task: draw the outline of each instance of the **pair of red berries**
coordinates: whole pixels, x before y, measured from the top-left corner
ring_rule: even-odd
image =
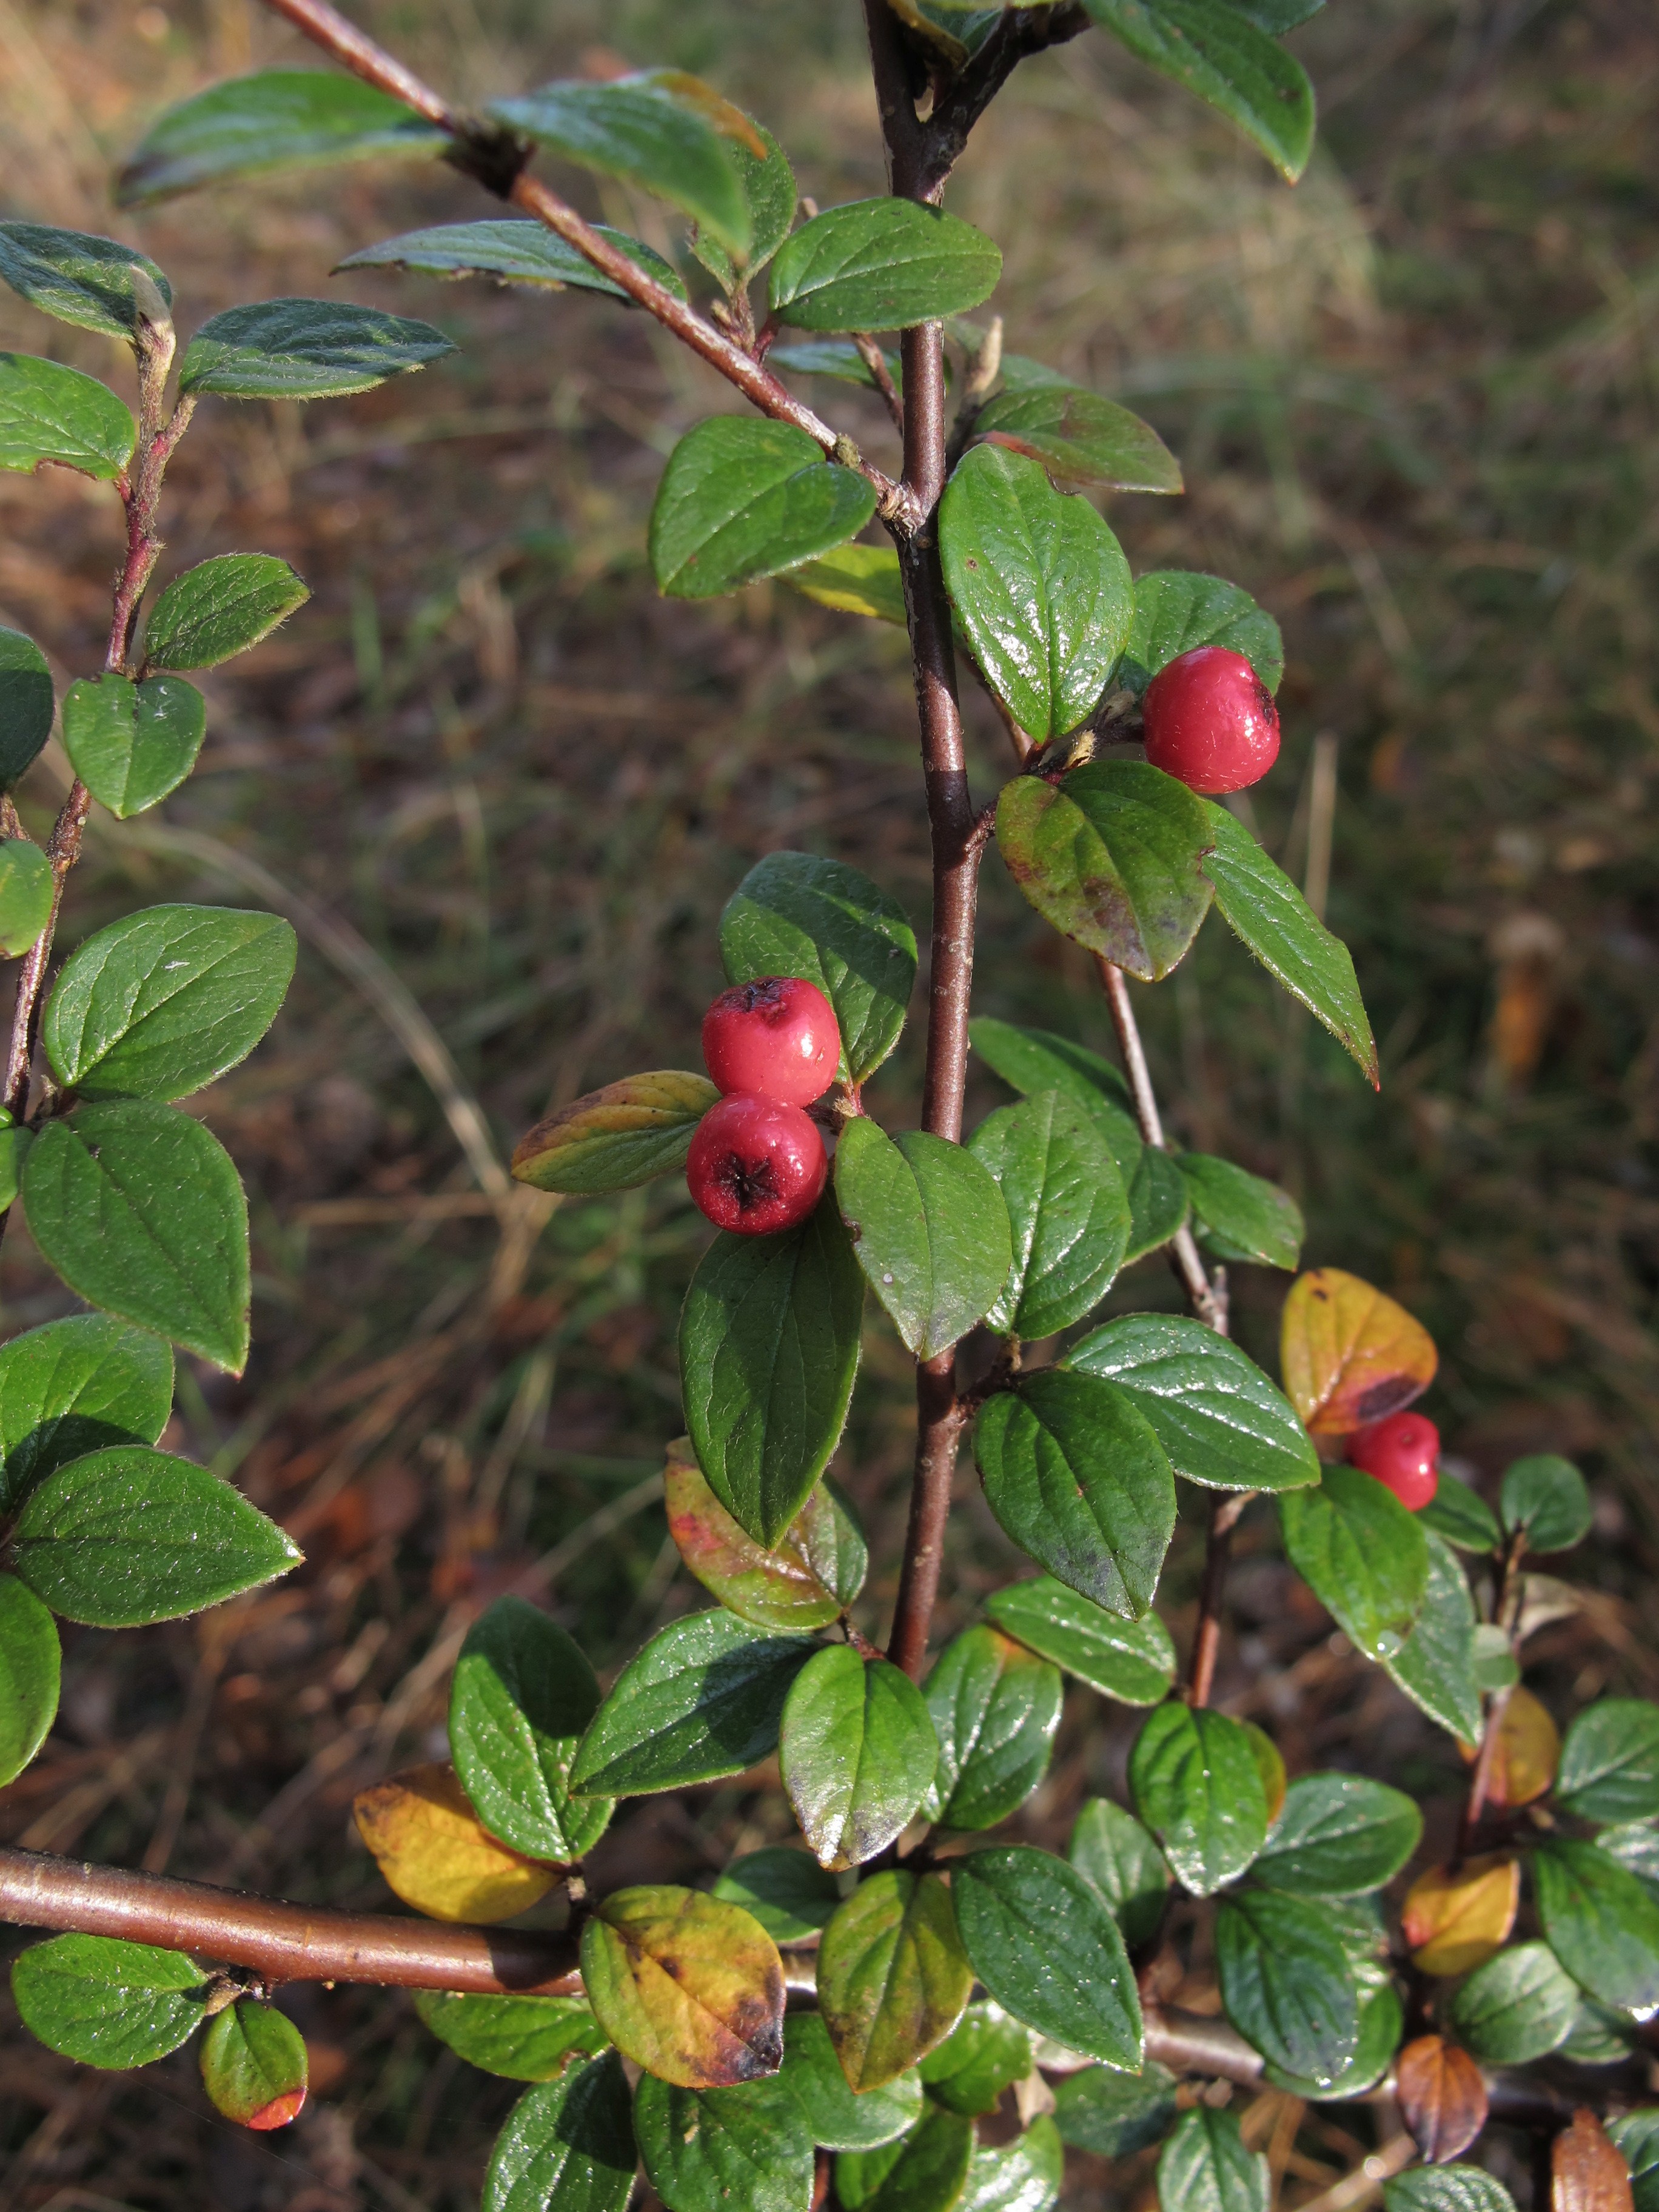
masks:
[[[1360,1428],[1350,1438],[1347,1453],[1351,1463],[1385,1485],[1410,1511],[1419,1511],[1431,1502],[1437,1490],[1440,1439],[1435,1425],[1419,1413],[1400,1412]]]
[[[1279,748],[1279,726],[1273,699],[1246,656],[1224,647],[1205,645],[1170,660],[1146,688],[1142,704],[1146,752],[1148,762],[1201,794],[1218,795],[1253,785],[1272,768]]]
[[[697,1207],[720,1228],[746,1235],[768,1235],[795,1225],[815,1208],[827,1180],[828,1160],[820,1129],[801,1109],[823,1095],[835,1079],[842,1047],[836,1014],[822,992],[802,978],[769,977],[732,987],[714,1000],[703,1021],[702,1046],[708,1074],[725,1097],[705,1115],[694,1135],[687,1158],[687,1182]]]

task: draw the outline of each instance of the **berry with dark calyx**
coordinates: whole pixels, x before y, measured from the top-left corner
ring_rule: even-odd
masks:
[[[797,1107],[819,1098],[835,1079],[842,1048],[838,1027],[832,1005],[817,988],[804,979],[780,976],[757,979],[733,986],[715,999],[704,1018],[702,1043],[709,1075],[723,1093],[754,1092]]]
[[[1172,659],[1148,684],[1142,704],[1146,760],[1200,794],[1218,795],[1253,785],[1272,768],[1279,748],[1279,723],[1273,697],[1246,656],[1224,647],[1206,645]]]
[[[1349,1439],[1348,1455],[1351,1463],[1384,1484],[1409,1510],[1419,1511],[1429,1504],[1436,1495],[1440,1440],[1436,1425],[1420,1414],[1404,1410],[1358,1429]]]
[[[793,1226],[811,1212],[823,1190],[829,1169],[820,1130],[798,1106],[752,1092],[734,1092],[708,1110],[694,1135],[687,1158],[687,1182],[699,1210],[720,1228],[744,1235],[766,1235]]]

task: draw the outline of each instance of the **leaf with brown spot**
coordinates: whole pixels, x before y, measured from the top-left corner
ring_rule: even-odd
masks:
[[[1553,1717],[1539,1700],[1522,1686],[1511,1689],[1494,1724],[1486,1790],[1487,1801],[1497,1808],[1516,1808],[1531,1802],[1544,1795],[1553,1784],[1559,1764],[1560,1737]]]
[[[620,2051],[659,2080],[690,2089],[726,2087],[775,2073],[781,2063],[785,1978],[778,1948],[757,1920],[741,1908],[684,1887],[653,1885],[618,1890],[599,1905],[582,1931],[580,1961],[587,1998],[600,2025]]]
[[[685,1565],[728,1610],[760,1628],[781,1632],[817,1629],[834,1622],[858,1594],[868,1560],[863,1538],[848,1510],[823,1480],[815,1486],[782,1538],[769,1550],[758,1544],[725,1509],[701,1473],[688,1437],[670,1443],[664,1476],[669,1528]]]
[[[1551,2212],[1633,2212],[1634,2200],[1631,2175],[1624,2157],[1608,2136],[1599,2118],[1588,2107],[1576,2110],[1571,2124],[1555,2137],[1551,2148]]]
[[[950,1890],[938,1875],[915,1875],[897,1869],[873,1875],[842,1903],[825,1929],[818,1954],[818,2004],[847,2081],[855,2093],[868,2092],[897,2078],[949,2036],[967,2006],[974,1973],[958,1932]]]
[[[521,1913],[540,1900],[562,1878],[562,1870],[525,1857],[496,1840],[480,1824],[452,1766],[435,1764],[412,1767],[358,1794],[353,1803],[356,1825],[391,1888],[416,1910],[434,1918],[490,1924]]]
[[[1332,1267],[1305,1272],[1295,1283],[1285,1306],[1281,1326],[1281,1366],[1285,1389],[1311,1435],[1334,1438],[1411,1404],[1431,1382],[1437,1366],[1437,1351],[1425,1330],[1402,1306],[1358,1278]]]
[[[1468,1973],[1497,1954],[1512,1929],[1519,1905],[1521,1876],[1520,1861],[1513,1856],[1489,1856],[1467,1860],[1457,1869],[1442,1865],[1429,1869],[1413,1885],[1404,1902],[1401,1928],[1419,1971],[1438,1977]]]
[[[1407,2044],[1400,2051],[1396,2064],[1397,2095],[1402,2118],[1426,2163],[1442,2165],[1457,2158],[1480,2134],[1487,2115],[1487,2092],[1479,2068],[1469,2054],[1437,2035],[1426,2035]]]
[[[563,1106],[532,1127],[514,1149],[511,1165],[514,1177],[543,1191],[591,1195],[631,1188],[683,1165],[698,1122],[720,1095],[708,1078],[686,1071],[658,1071],[623,1079]]]

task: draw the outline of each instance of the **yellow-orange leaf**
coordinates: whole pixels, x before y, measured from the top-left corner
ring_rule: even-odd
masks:
[[[757,1920],[742,1908],[678,1886],[649,1886],[617,1891],[599,1903],[582,1931],[580,1964],[586,1996],[599,2024],[620,2051],[660,2080],[694,2090],[732,2086],[775,2073],[781,2063],[785,1984],[779,1950]]]
[[[497,1841],[480,1825],[452,1767],[435,1764],[410,1768],[357,1795],[353,1806],[358,1828],[393,1892],[418,1911],[442,1920],[493,1923],[526,1911],[546,1894],[562,1877],[561,1870],[524,1857]]]
[[[863,1547],[852,1523],[822,1482],[816,1486],[789,1528],[770,1551],[760,1545],[725,1510],[702,1475],[688,1437],[669,1443],[664,1479],[669,1528],[686,1566],[730,1611],[763,1628],[780,1632],[820,1628],[836,1620],[857,1591],[864,1567]]]
[[[707,1078],[687,1071],[660,1071],[629,1077],[575,1100],[537,1124],[516,1146],[511,1165],[515,1177],[543,1191],[592,1195],[635,1186],[683,1165],[696,1125],[720,1095]]]
[[[1510,1692],[1500,1715],[1495,1719],[1486,1786],[1487,1801],[1495,1807],[1512,1808],[1525,1805],[1544,1795],[1553,1784],[1559,1763],[1560,1739],[1554,1720],[1541,1703],[1525,1688],[1518,1686]]]
[[[1285,1389],[1311,1435],[1334,1438],[1405,1407],[1421,1394],[1437,1372],[1437,1355],[1433,1342],[1419,1322],[1397,1303],[1354,1275],[1328,1267],[1304,1273],[1295,1283],[1285,1306],[1281,1327],[1281,1366]]]
[[[1402,1929],[1419,1969],[1431,1975],[1449,1976],[1468,1972],[1495,1954],[1510,1933],[1519,1907],[1520,1861],[1511,1856],[1491,1856],[1466,1860],[1456,1870],[1446,1866],[1431,1867],[1413,1883],[1403,1904]]]

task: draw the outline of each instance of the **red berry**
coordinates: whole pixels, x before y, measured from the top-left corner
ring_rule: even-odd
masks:
[[[1413,1412],[1400,1412],[1357,1430],[1349,1439],[1348,1458],[1354,1466],[1386,1485],[1411,1511],[1419,1511],[1436,1496],[1440,1437],[1434,1423]]]
[[[703,1117],[693,1138],[687,1160],[687,1182],[696,1204],[718,1227],[745,1235],[765,1235],[795,1225],[814,1209],[827,1180],[828,1160],[817,1126],[797,1106],[751,1092],[734,1092],[721,1099]]]
[[[1149,684],[1143,699],[1144,733],[1147,761],[1201,794],[1221,794],[1256,783],[1274,763],[1279,747],[1279,725],[1273,697],[1246,657],[1228,648],[1205,645],[1170,661]]]
[[[818,1098],[834,1081],[842,1046],[835,1012],[823,994],[808,981],[792,977],[768,977],[733,986],[715,999],[704,1018],[702,1044],[711,1079],[724,1094],[754,1092],[797,1107]]]

